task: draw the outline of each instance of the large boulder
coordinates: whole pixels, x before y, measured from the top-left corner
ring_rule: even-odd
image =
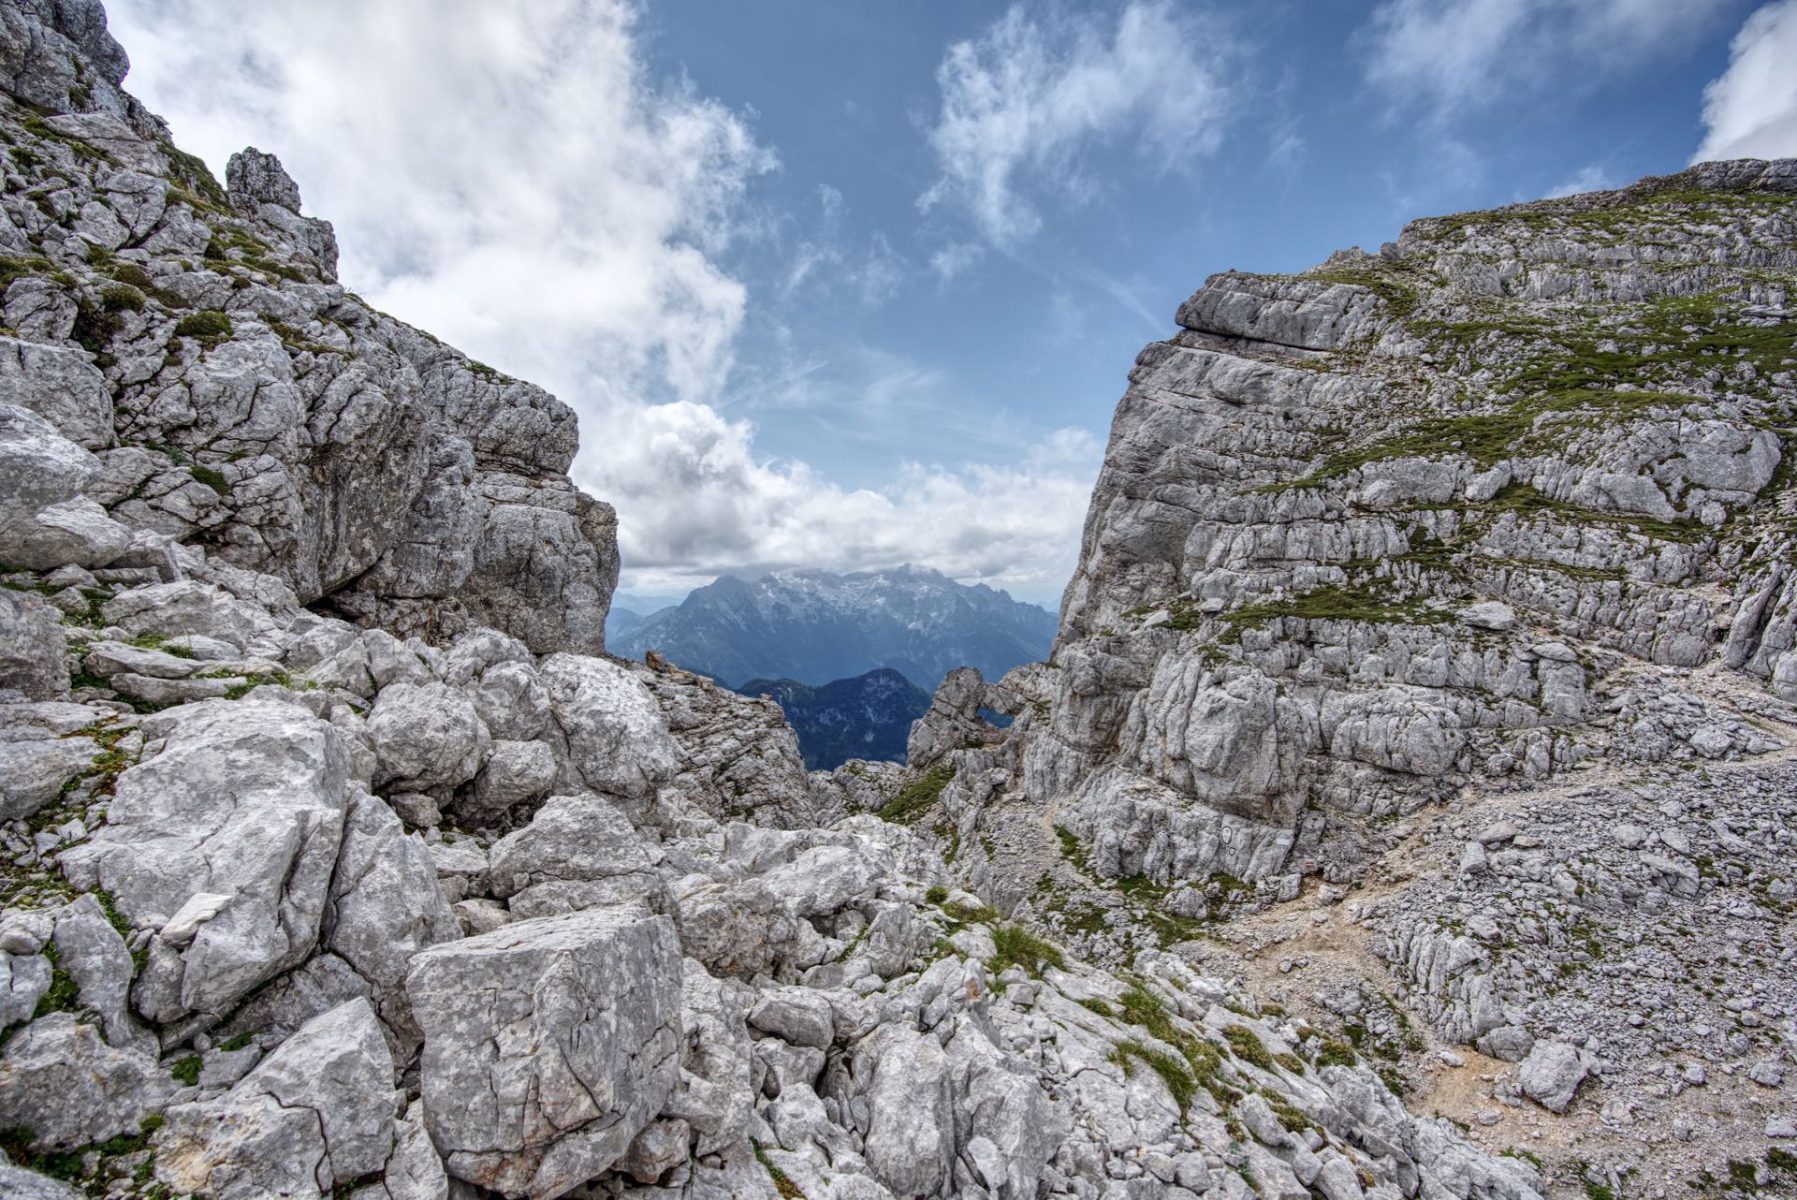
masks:
[[[466,695],[441,683],[400,683],[382,688],[366,723],[378,763],[376,783],[395,783],[407,790],[459,785],[475,777],[491,745],[490,735]]]
[[[429,849],[419,835],[407,833],[400,819],[385,802],[362,791],[352,796],[323,924],[323,942],[375,988],[381,1015],[394,1029],[410,1033],[411,1027],[404,1000],[404,980],[410,957],[425,947],[460,936],[460,928],[439,885]]]
[[[0,535],[19,526],[39,510],[75,497],[99,469],[99,462],[92,454],[61,434],[51,422],[31,410],[12,404],[0,404]]]
[[[94,896],[85,894],[56,912],[53,935],[57,964],[77,986],[80,1010],[96,1015],[108,1044],[154,1056],[159,1049],[155,1038],[134,1020],[129,1011],[129,990],[134,974],[134,964],[126,942]]]
[[[239,649],[257,651],[269,646],[280,630],[268,610],[236,597],[214,584],[185,579],[123,591],[103,605],[102,614],[107,624],[118,626],[129,633],[174,636],[193,635],[223,642]]]
[[[368,1002],[358,998],[310,1020],[226,1093],[210,1101],[173,1106],[157,1139],[156,1177],[177,1193],[194,1193],[229,1200],[271,1196],[314,1197],[333,1194],[334,1187],[382,1170],[395,1146],[396,1106],[393,1063],[377,1019]]]
[[[161,751],[119,776],[105,825],[87,842],[63,854],[64,871],[82,887],[112,892],[122,912],[135,923],[165,924],[200,892],[231,898],[221,909],[180,940],[158,935],[133,1000],[141,1014],[165,1022],[192,1013],[223,1015],[255,987],[305,960],[317,944],[348,801],[350,757],[340,733],[295,705],[253,697],[238,701],[213,700],[169,710],[145,721],[146,734],[164,739]]]
[[[1564,1043],[1542,1040],[1536,1042],[1522,1062],[1520,1069],[1520,1084],[1524,1094],[1552,1112],[1563,1113],[1569,1108],[1579,1087],[1590,1071],[1585,1058],[1577,1048]]]
[[[94,501],[79,493],[100,468],[98,460],[37,413],[13,404],[0,403],[0,562],[33,570],[49,570],[69,563],[87,567],[101,567],[119,557],[131,543],[131,532],[108,516]]]
[[[104,376],[81,350],[0,336],[0,403],[24,407],[46,419],[60,434],[88,450],[102,450],[113,442],[113,401]]]
[[[473,938],[433,947],[414,957],[407,984],[414,1016],[425,1035],[419,1075],[427,1127],[452,1176],[512,1197],[553,1198],[611,1167],[670,1097],[679,1067],[681,960],[673,925],[667,918],[611,907],[519,922]]]
[[[680,754],[652,695],[627,669],[606,660],[571,654],[553,654],[541,663],[541,674],[549,692],[552,715],[567,739],[572,770],[585,785],[599,792],[631,800],[643,800],[675,775]]]
[[[57,1011],[31,1023],[11,1036],[0,1059],[0,1127],[30,1130],[30,1145],[35,1151],[70,1150],[121,1135],[135,1134],[144,1119],[164,1104],[176,1086],[152,1056],[106,1045],[97,1026],[82,1022],[73,1015]]]

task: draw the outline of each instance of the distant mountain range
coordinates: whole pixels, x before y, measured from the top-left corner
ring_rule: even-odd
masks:
[[[807,769],[831,770],[854,758],[903,761],[910,725],[928,709],[932,697],[894,669],[884,668],[816,687],[790,680],[751,680],[734,689],[747,696],[769,695],[779,703],[797,735]]]
[[[634,632],[648,619],[648,615],[628,608],[614,606],[608,611],[605,627],[607,646],[613,653],[618,653],[617,645],[619,641]]]
[[[965,586],[933,570],[903,567],[842,575],[815,570],[781,572],[748,579],[728,575],[690,593],[681,604],[644,616],[627,609],[613,609],[607,630],[608,648],[618,655],[638,657],[652,647],[677,666],[711,676],[730,687],[753,680],[791,681],[815,687],[856,678],[885,667],[930,694],[949,670],[969,664],[993,680],[1019,664],[1045,659],[1056,629],[1056,615],[983,585]]]

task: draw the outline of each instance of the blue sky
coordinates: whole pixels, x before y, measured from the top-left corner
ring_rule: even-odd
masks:
[[[943,104],[937,71],[950,44],[978,38],[1006,15],[1008,4],[820,5],[791,0],[745,6],[681,0],[653,7],[643,25],[649,62],[739,109],[751,110],[757,135],[778,150],[781,166],[755,188],[774,215],[772,236],[746,244],[723,260],[760,295],[746,320],[736,376],[722,394],[727,411],[754,415],[765,451],[804,458],[838,446],[837,479],[878,484],[903,456],[975,461],[1070,424],[1103,435],[1129,363],[1145,341],[1168,334],[1174,308],[1215,269],[1299,270],[1352,243],[1376,248],[1412,216],[1532,199],[1569,182],[1619,183],[1684,166],[1701,139],[1700,92],[1723,68],[1742,5],[1714,4],[1696,39],[1571,97],[1564,85],[1578,64],[1554,63],[1551,80],[1523,80],[1443,123],[1437,103],[1365,80],[1370,45],[1343,50],[1365,31],[1372,4],[1286,2],[1186,20],[1198,64],[1214,67],[1221,94],[1172,119],[1181,126],[1217,128],[1215,152],[1145,146],[1141,117],[1093,134],[1069,165],[1082,184],[1075,192],[1024,174],[1015,201],[1037,211],[1041,229],[1002,247],[990,244],[976,217],[947,202],[921,212],[918,203],[942,174],[928,137]],[[802,245],[822,241],[839,256],[787,287]],[[946,283],[930,260],[974,246],[979,259]],[[1086,9],[1101,38],[1115,30],[1114,8]]]
[[[349,285],[494,364],[548,385],[582,413],[581,484],[620,508],[628,590],[666,594],[726,571],[802,565],[850,569],[912,561],[1053,605],[1065,580],[1115,402],[1140,346],[1172,332],[1173,309],[1217,269],[1299,270],[1350,244],[1374,249],[1409,218],[1619,184],[1711,156],[1797,154],[1797,0],[1274,0],[1270,3],[892,4],[669,0],[635,9],[616,0],[396,0],[378,7],[324,0],[315,8],[216,0],[114,0],[113,25],[136,64],[128,84],[216,167],[249,142],[283,156],[315,214],[337,221]]]

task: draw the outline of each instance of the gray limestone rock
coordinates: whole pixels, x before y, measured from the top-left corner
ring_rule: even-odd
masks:
[[[211,1100],[173,1106],[155,1139],[157,1179],[175,1191],[199,1193],[234,1200],[273,1195],[325,1197],[338,1185],[384,1169],[395,1147],[394,1069],[378,1020],[368,1002],[356,999],[311,1019],[225,1094]]]
[[[90,738],[65,736],[54,739],[0,742],[0,820],[12,820],[31,815],[61,796],[65,786],[92,768],[95,757],[100,753],[100,746]]]
[[[0,1058],[0,1119],[6,1128],[31,1129],[35,1149],[67,1151],[116,1136],[136,1134],[144,1119],[164,1105],[177,1086],[152,1055],[108,1045],[97,1026],[81,1022],[71,1013],[51,1012],[11,1035]]]
[[[406,790],[459,785],[475,778],[491,746],[491,739],[472,702],[460,691],[440,683],[395,682],[381,689],[367,719],[367,730],[379,765],[374,782]]]
[[[680,956],[672,924],[666,918],[607,908],[514,923],[480,936],[427,949],[413,958],[406,990],[425,1040],[420,1068],[425,1120],[451,1176],[512,1196],[553,1197],[601,1173],[622,1157],[635,1137],[663,1107],[675,1084],[679,1063]]]
[[[410,1034],[412,1027],[405,1000],[404,983],[410,958],[425,947],[460,937],[460,928],[440,887],[428,848],[419,836],[407,833],[397,816],[381,799],[356,791],[351,797],[322,924],[322,945],[339,955],[374,988],[381,1017],[394,1031]]]
[[[475,782],[471,797],[455,804],[456,811],[465,821],[479,825],[484,819],[498,817],[517,805],[542,798],[554,787],[557,776],[557,765],[554,754],[548,745],[539,741],[498,740],[493,743],[492,750]]]
[[[242,212],[252,215],[265,203],[286,208],[296,215],[302,210],[299,187],[285,171],[277,157],[251,147],[232,155],[227,165],[226,184],[231,203]]]
[[[36,596],[0,589],[0,688],[15,690],[32,700],[51,700],[67,696],[70,677],[65,662],[65,637],[55,608]],[[22,801],[8,801],[9,806]]]
[[[28,1170],[5,1163],[0,1163],[0,1193],[17,1200],[81,1200],[83,1194],[71,1186]]]
[[[53,939],[58,964],[78,987],[77,999],[81,1008],[98,1016],[107,1043],[153,1057],[159,1050],[156,1040],[140,1026],[129,1011],[129,991],[135,968],[128,946],[94,895],[83,895],[56,913]]]
[[[36,412],[63,437],[90,451],[102,450],[114,442],[113,403],[103,375],[82,351],[0,336],[0,404],[13,405]]]
[[[511,911],[526,918],[608,905],[627,905],[658,913],[667,909],[666,887],[654,868],[660,853],[650,850],[615,806],[594,794],[554,796],[535,813],[529,824],[494,843],[489,854],[488,885],[493,896],[510,901]]]
[[[348,805],[349,755],[338,732],[306,711],[283,703],[250,698],[184,706],[158,715],[148,723],[163,748],[119,777],[106,824],[87,842],[63,854],[63,867],[70,877],[111,892],[127,918],[171,917],[198,891],[235,897],[223,911],[203,924],[185,949],[153,955],[135,1005],[149,1019],[166,1022],[191,1012],[221,1015],[257,985],[304,961],[317,944]]]
[[[1570,1105],[1579,1086],[1589,1073],[1584,1057],[1576,1048],[1559,1042],[1537,1041],[1521,1063],[1520,1081],[1524,1094],[1552,1112],[1564,1112]]]
[[[596,791],[633,801],[645,800],[662,783],[673,777],[678,761],[678,747],[670,735],[653,696],[627,669],[606,660],[570,654],[553,654],[541,662],[541,675],[549,693],[552,716],[567,740],[570,770],[576,779]]]

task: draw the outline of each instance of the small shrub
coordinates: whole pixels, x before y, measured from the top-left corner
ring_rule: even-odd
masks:
[[[754,1143],[754,1152],[757,1160],[767,1172],[779,1195],[785,1200],[805,1200],[805,1194],[771,1160],[759,1143]]]
[[[1177,1058],[1136,1041],[1129,1041],[1118,1044],[1111,1058],[1128,1073],[1134,1060],[1147,1065],[1161,1077],[1175,1100],[1181,1115],[1185,1113],[1197,1091],[1197,1081],[1186,1065]]]
[[[79,996],[79,986],[69,972],[61,966],[56,945],[52,942],[44,947],[44,953],[52,965],[52,981],[49,987],[39,998],[33,1014],[34,1020],[54,1012],[74,1010]]]
[[[184,316],[173,331],[177,337],[190,337],[205,341],[210,341],[230,337],[233,332],[232,322],[224,312],[216,310],[205,310]]]
[[[926,894],[926,902],[933,905],[940,905],[946,901],[949,893],[947,888],[941,885],[934,885],[929,888]]]
[[[102,306],[97,306],[84,300],[78,303],[76,317],[72,330],[72,338],[85,349],[97,356],[106,356],[111,339],[119,330],[122,324],[116,313]]]
[[[196,1086],[203,1066],[202,1059],[196,1055],[189,1055],[175,1062],[170,1068],[170,1076],[187,1086]]]
[[[119,262],[110,267],[111,276],[119,283],[133,287],[145,293],[153,292],[156,286],[153,279],[145,269],[135,263]]]
[[[102,306],[108,313],[117,313],[123,311],[142,311],[146,303],[145,293],[131,284],[115,283],[104,288],[101,294]]]
[[[1259,1068],[1270,1071],[1273,1067],[1273,1059],[1262,1041],[1252,1029],[1242,1025],[1230,1025],[1221,1030],[1224,1037],[1239,1058]]]
[[[1065,957],[1060,949],[1017,925],[1005,924],[994,928],[992,935],[997,952],[991,964],[991,970],[996,975],[1014,965],[1023,967],[1030,975],[1039,977],[1045,965],[1065,970]]]
[[[199,464],[191,464],[188,469],[193,478],[221,495],[230,495],[232,489],[229,481],[219,470]]]

